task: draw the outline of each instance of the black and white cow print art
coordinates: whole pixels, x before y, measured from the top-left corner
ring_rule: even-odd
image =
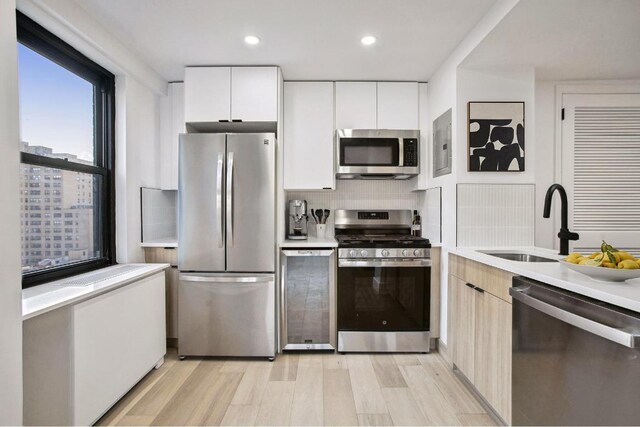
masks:
[[[469,159],[469,171],[488,172],[515,171],[525,171],[524,102],[468,102]]]

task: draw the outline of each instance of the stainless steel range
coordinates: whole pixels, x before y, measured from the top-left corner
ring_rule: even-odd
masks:
[[[429,352],[430,282],[431,263],[429,239],[411,236],[412,215],[410,210],[337,210],[335,217],[335,232],[338,245],[337,302],[338,352]]]

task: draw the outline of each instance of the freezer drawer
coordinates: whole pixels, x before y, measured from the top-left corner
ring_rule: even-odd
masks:
[[[273,274],[244,275],[240,274],[199,274],[181,273],[179,280],[179,303],[178,352],[180,356],[208,356],[275,357],[275,278]]]

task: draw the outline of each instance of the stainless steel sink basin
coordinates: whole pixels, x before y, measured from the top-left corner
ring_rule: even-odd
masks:
[[[479,252],[504,259],[509,260],[521,262],[557,262],[557,260],[526,253],[514,252],[506,252],[484,251],[479,251]]]

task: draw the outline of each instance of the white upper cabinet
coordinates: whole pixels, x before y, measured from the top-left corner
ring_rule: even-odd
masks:
[[[204,123],[233,121],[254,122],[276,122],[278,109],[278,67],[185,67],[185,122],[190,123]]]
[[[162,121],[160,125],[161,133],[160,162],[161,172],[160,177],[162,189],[177,190],[178,186],[178,154],[179,134],[186,132],[185,128],[184,109],[184,83],[178,82],[173,83],[169,83],[167,98],[163,100],[161,107]]]
[[[278,72],[277,67],[232,67],[231,72],[231,120],[240,120],[250,122],[276,122],[278,110]]]
[[[335,105],[336,129],[377,129],[376,116],[376,82],[335,82]]]
[[[186,122],[215,122],[223,120],[230,120],[231,114],[231,67],[185,67],[185,101],[184,118]]]
[[[419,125],[418,103],[418,82],[377,82],[377,129],[418,129]]]
[[[334,82],[284,82],[284,188],[288,190],[311,189],[335,189],[334,158]]]
[[[420,172],[416,180],[414,190],[427,190],[429,187],[430,179],[432,175],[432,126],[430,122],[427,101],[428,103],[428,83],[419,83],[418,87],[419,93],[419,128],[420,133],[419,154],[419,160]]]

